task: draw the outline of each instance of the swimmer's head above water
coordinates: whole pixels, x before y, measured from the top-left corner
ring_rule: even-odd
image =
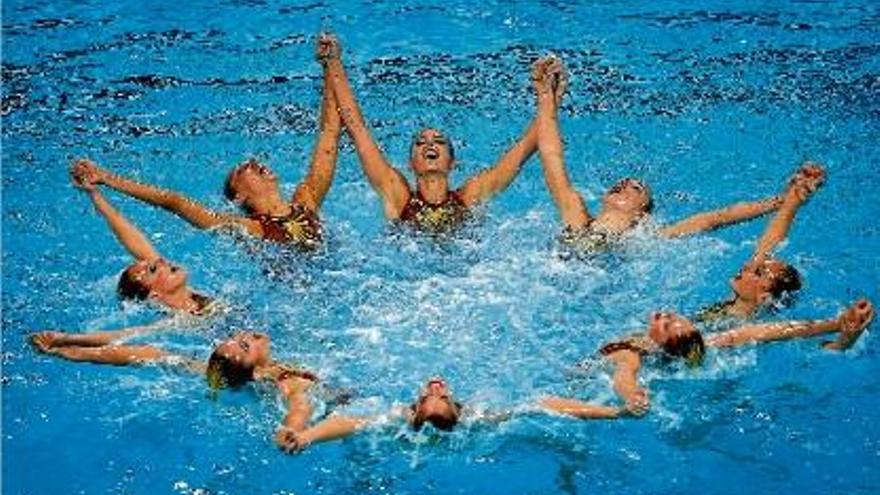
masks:
[[[653,201],[651,191],[642,181],[632,178],[624,178],[618,182],[607,191],[603,197],[603,208],[606,210],[612,210],[626,213],[632,215],[638,219],[651,213],[653,209]]]
[[[455,402],[448,386],[442,378],[436,377],[430,379],[421,390],[417,400],[410,407],[410,422],[414,429],[418,430],[427,422],[439,430],[448,431],[452,430],[458,422],[462,407],[459,403]]]
[[[250,213],[263,213],[262,209],[263,200],[271,197],[280,198],[277,175],[267,166],[254,159],[250,159],[233,169],[227,177],[224,189],[224,193],[227,198],[237,204]]]
[[[423,176],[437,174],[445,176],[449,174],[455,165],[454,149],[450,140],[441,132],[432,128],[425,128],[415,135],[411,146],[410,165],[417,176]]]
[[[164,296],[175,292],[186,287],[188,276],[184,269],[167,261],[162,257],[151,261],[141,260],[130,265],[123,271],[118,282],[117,289],[118,294],[124,299],[145,300],[152,298],[162,300]]]
[[[648,330],[648,336],[653,343],[660,347],[664,353],[670,356],[684,359],[688,364],[697,365],[701,363],[704,355],[704,342],[700,333],[690,321],[676,314],[668,312],[654,312],[651,317]]]
[[[770,258],[762,261],[752,262],[745,265],[741,271],[730,282],[732,288],[738,299],[758,304],[762,304],[783,299],[788,294],[792,294],[801,288],[801,278],[799,272],[792,266],[778,259]]]
[[[271,341],[269,336],[263,333],[248,331],[240,331],[216,346],[209,359],[206,374],[207,381],[212,388],[237,387],[254,380],[254,371],[257,367],[266,365],[271,362]]]

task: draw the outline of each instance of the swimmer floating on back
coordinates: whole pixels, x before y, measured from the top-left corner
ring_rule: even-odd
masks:
[[[142,232],[117,210],[112,205],[92,182],[84,171],[84,162],[79,161],[71,169],[72,179],[75,184],[89,195],[97,212],[101,215],[122,245],[136,260],[122,272],[117,287],[118,295],[124,299],[154,302],[178,314],[201,316],[210,315],[216,307],[212,299],[193,290],[187,283],[188,276],[186,270],[164,259]],[[110,332],[92,332],[85,334],[68,334],[60,332],[50,332],[46,334],[55,334],[59,342],[75,343],[84,336],[88,338],[103,338],[111,335],[116,338],[129,337],[171,326],[180,323],[176,318],[162,320],[146,326],[138,326]]]
[[[404,420],[415,430],[419,430],[427,423],[439,430],[452,431],[462,416],[463,406],[454,400],[450,389],[443,379],[435,377],[430,379],[420,390],[416,401],[402,411],[393,411],[393,415]],[[356,417],[338,414],[333,414],[326,419],[310,427],[300,430],[283,427],[279,429],[276,440],[280,448],[287,452],[298,452],[313,444],[342,438],[350,435],[378,421],[380,418]]]
[[[708,335],[704,338],[690,321],[672,313],[653,313],[646,334],[636,335],[625,340],[606,344],[599,353],[614,364],[613,388],[626,405],[619,407],[595,404],[574,399],[559,397],[550,397],[542,400],[541,405],[548,411],[586,419],[610,419],[622,417],[643,415],[649,408],[648,392],[638,383],[638,374],[645,356],[655,356],[683,359],[690,364],[697,365],[702,361],[705,347],[725,348],[776,341],[811,337],[838,332],[836,340],[823,342],[823,348],[830,350],[841,351],[850,348],[870,323],[874,315],[873,305],[866,298],[857,301],[834,319],[814,321],[796,321],[752,324]]]
[[[300,431],[305,428],[312,413],[307,394],[316,384],[318,379],[314,373],[274,361],[271,354],[271,341],[268,335],[256,332],[242,331],[235,334],[215,347],[207,362],[199,361],[173,354],[152,345],[122,345],[118,341],[130,336],[122,333],[85,334],[81,335],[44,332],[33,334],[30,339],[37,351],[73,361],[122,366],[134,366],[156,364],[172,365],[186,370],[205,375],[210,387],[214,389],[239,387],[253,381],[274,383],[287,402],[288,408],[281,422],[284,431]]]
[[[571,184],[566,171],[557,113],[566,82],[565,70],[560,60],[554,57],[546,57],[536,62],[533,68],[533,82],[537,94],[538,116],[538,147],[546,183],[564,224],[563,242],[585,252],[591,252],[604,249],[623,234],[631,230],[652,212],[653,202],[650,189],[639,180],[628,178],[621,180],[604,194],[601,211],[594,218],[589,212],[582,197]],[[666,237],[676,237],[714,229],[754,218],[779,208],[783,198],[776,196],[762,200],[735,204],[722,209],[701,213],[661,229],[660,234]]]
[[[150,204],[171,211],[199,229],[209,229],[224,226],[239,226],[250,235],[279,243],[290,244],[305,250],[313,250],[321,244],[322,231],[318,211],[331,185],[335,172],[341,123],[333,94],[329,86],[329,73],[325,70],[320,132],[313,154],[311,166],[303,182],[299,184],[289,202],[282,199],[276,175],[265,165],[251,159],[231,171],[225,184],[225,196],[246,211],[247,216],[216,212],[181,194],[154,186],[137,182],[109,172],[90,162],[85,162],[83,173],[91,176],[94,183],[102,184]]]
[[[493,167],[485,170],[468,179],[457,189],[450,189],[449,176],[456,162],[452,144],[447,136],[433,128],[422,129],[414,138],[410,150],[410,165],[416,176],[415,188],[411,188],[403,174],[391,165],[370,133],[347,77],[341,58],[339,42],[332,35],[322,34],[318,42],[319,57],[332,76],[333,88],[345,126],[354,143],[364,172],[371,185],[380,197],[386,217],[423,231],[439,233],[452,230],[466,219],[470,208],[504,190],[517,175],[523,165],[537,148],[537,129],[534,121],[522,137],[503,155]]]
[[[758,241],[754,254],[730,283],[734,293],[731,299],[708,308],[700,313],[696,319],[704,321],[727,317],[744,318],[752,316],[762,307],[798,290],[801,286],[801,279],[797,270],[792,266],[779,259],[772,256],[773,249],[785,239],[798,210],[807,200],[824,182],[825,172],[820,165],[808,162],[804,164],[790,181],[781,205],[775,216],[771,219],[764,233]]]

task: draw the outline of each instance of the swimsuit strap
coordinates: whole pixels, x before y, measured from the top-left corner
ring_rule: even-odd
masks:
[[[634,352],[641,355],[646,355],[651,353],[651,349],[647,348],[644,344],[644,336],[640,335],[636,335],[623,340],[609,343],[600,348],[599,353],[604,356],[607,356],[619,351],[626,350]]]

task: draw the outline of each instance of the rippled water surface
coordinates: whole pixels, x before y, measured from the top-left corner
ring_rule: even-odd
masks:
[[[404,166],[411,134],[425,124],[451,134],[459,160],[456,183],[492,162],[522,131],[535,113],[528,64],[550,50],[563,56],[571,72],[570,93],[561,116],[571,176],[594,209],[603,190],[621,176],[641,176],[653,187],[659,222],[736,201],[775,194],[802,159],[826,163],[830,181],[800,213],[782,254],[804,273],[807,285],[794,304],[771,318],[830,317],[858,295],[880,302],[880,191],[877,187],[880,127],[880,6],[874,2],[655,2],[640,7],[624,2],[309,2],[51,2],[11,0],[2,4],[3,493],[124,493],[733,493],[750,486],[755,493],[877,493],[880,487],[879,345],[870,333],[849,353],[831,356],[809,341],[711,355],[701,371],[648,372],[653,411],[641,421],[582,422],[525,414],[499,426],[470,426],[449,435],[370,433],[286,457],[270,441],[282,407],[269,391],[251,389],[210,397],[201,379],[159,369],[122,369],[70,363],[35,355],[24,340],[32,330],[110,328],[157,318],[155,310],[121,307],[113,289],[127,258],[82,194],[69,186],[66,169],[73,157],[88,156],[116,171],[188,193],[213,207],[232,211],[221,192],[229,168],[251,155],[267,161],[282,178],[286,195],[302,177],[314,142],[321,77],[313,56],[313,35],[324,28],[340,34],[350,75],[375,134],[394,162]],[[727,295],[727,279],[749,255],[765,220],[675,242],[639,235],[623,252],[581,262],[560,260],[552,242],[560,227],[535,158],[510,188],[485,208],[476,226],[457,238],[443,241],[389,235],[377,198],[365,181],[348,139],[343,139],[338,172],[322,213],[330,238],[326,252],[312,258],[251,256],[247,245],[195,230],[168,214],[111,193],[112,200],[142,227],[165,255],[189,268],[194,286],[225,301],[233,310],[207,329],[162,335],[158,341],[181,352],[202,356],[230,329],[245,326],[269,331],[280,358],[300,362],[382,408],[411,399],[418,383],[431,374],[444,374],[462,400],[488,410],[520,407],[547,393],[611,400],[608,376],[579,374],[574,366],[611,337],[638,327],[652,309],[668,308],[688,313]]]

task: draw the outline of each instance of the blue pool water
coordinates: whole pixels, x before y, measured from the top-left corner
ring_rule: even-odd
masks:
[[[456,183],[494,160],[526,126],[534,113],[528,64],[550,50],[563,56],[571,71],[571,91],[561,116],[571,176],[593,207],[607,185],[623,175],[640,176],[652,185],[661,222],[742,199],[773,195],[804,158],[826,163],[830,180],[801,212],[783,252],[808,280],[795,305],[773,316],[780,318],[830,317],[859,295],[880,302],[880,188],[876,187],[880,157],[880,4],[868,0],[833,2],[653,2],[639,7],[626,2],[277,2],[269,0],[98,2],[3,1],[2,491],[9,494],[478,493],[738,493],[877,493],[880,488],[880,345],[870,332],[848,354],[828,355],[808,341],[712,354],[700,371],[648,372],[653,411],[640,421],[586,422],[525,415],[496,427],[473,426],[442,436],[369,433],[294,456],[282,455],[270,441],[282,407],[269,391],[250,389],[210,397],[202,379],[164,370],[97,367],[36,356],[24,339],[32,330],[110,328],[155,319],[156,310],[120,306],[113,289],[127,258],[83,195],[69,186],[66,169],[72,157],[88,156],[114,170],[186,192],[216,208],[231,209],[221,195],[226,171],[249,155],[262,158],[282,176],[286,193],[302,178],[315,136],[321,70],[313,60],[313,35],[323,28],[339,33],[355,89],[378,138],[393,161],[404,166],[411,132],[432,124],[452,135],[460,161]],[[606,401],[613,398],[606,375],[579,375],[573,366],[614,335],[636,328],[654,308],[694,311],[727,295],[727,279],[749,255],[765,219],[682,241],[637,240],[623,253],[584,262],[561,262],[552,249],[559,224],[535,158],[508,190],[488,205],[477,228],[448,243],[389,236],[376,196],[365,182],[349,142],[344,139],[337,177],[322,213],[331,239],[327,252],[307,260],[255,263],[241,244],[192,229],[172,216],[112,193],[112,200],[142,227],[166,256],[190,268],[194,286],[227,302],[232,312],[207,329],[162,335],[163,345],[202,357],[229,328],[246,326],[271,332],[277,356],[304,363],[331,382],[383,407],[412,398],[417,383],[434,373],[446,376],[461,399],[485,409],[508,409],[552,392]]]

